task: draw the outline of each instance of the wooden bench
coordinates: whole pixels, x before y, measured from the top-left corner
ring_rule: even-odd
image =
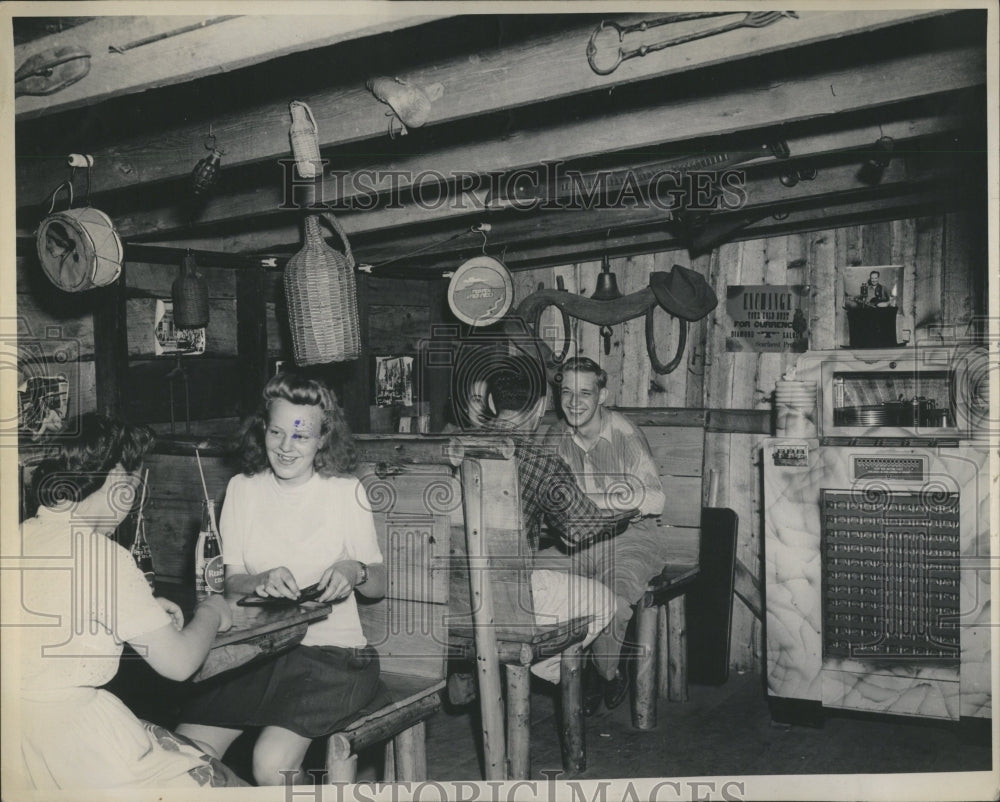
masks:
[[[638,650],[632,706],[633,726],[643,730],[656,728],[657,697],[662,695],[672,701],[687,701],[686,593],[698,579],[701,530],[704,429],[700,426],[674,426],[653,424],[655,412],[630,410],[629,417],[640,427],[648,442],[666,497],[665,509],[656,521],[671,545],[671,558],[637,605],[635,627]]]

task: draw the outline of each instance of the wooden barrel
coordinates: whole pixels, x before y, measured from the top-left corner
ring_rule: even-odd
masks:
[[[37,232],[36,243],[39,259],[46,274],[55,286],[67,292],[80,292],[110,284],[120,276],[123,258],[123,246],[109,217],[97,209],[86,207],[68,210],[50,215],[43,220]]]

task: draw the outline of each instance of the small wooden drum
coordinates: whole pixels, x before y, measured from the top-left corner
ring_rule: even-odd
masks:
[[[47,276],[55,286],[67,292],[80,292],[110,284],[119,278],[123,260],[123,246],[110,218],[105,213],[90,207],[84,207],[51,214],[42,221],[36,236],[36,244],[40,262]]]

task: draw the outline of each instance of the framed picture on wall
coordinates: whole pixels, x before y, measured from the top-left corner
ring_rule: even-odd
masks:
[[[396,406],[411,407],[414,403],[414,381],[413,374],[414,356],[394,355],[392,356],[376,356],[374,376],[375,382],[375,406],[380,407],[389,407]]]
[[[904,270],[901,265],[848,266],[840,271],[842,278],[842,303],[846,312],[848,328],[847,341],[841,344],[854,348],[881,348],[902,345],[898,337],[898,317],[901,311],[903,292]]]

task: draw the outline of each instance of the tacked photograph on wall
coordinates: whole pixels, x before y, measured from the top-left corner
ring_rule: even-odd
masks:
[[[854,348],[873,348],[896,347],[905,343],[899,341],[898,326],[903,288],[903,267],[898,265],[849,267],[843,269],[843,306],[847,314],[849,340],[842,344]]]

